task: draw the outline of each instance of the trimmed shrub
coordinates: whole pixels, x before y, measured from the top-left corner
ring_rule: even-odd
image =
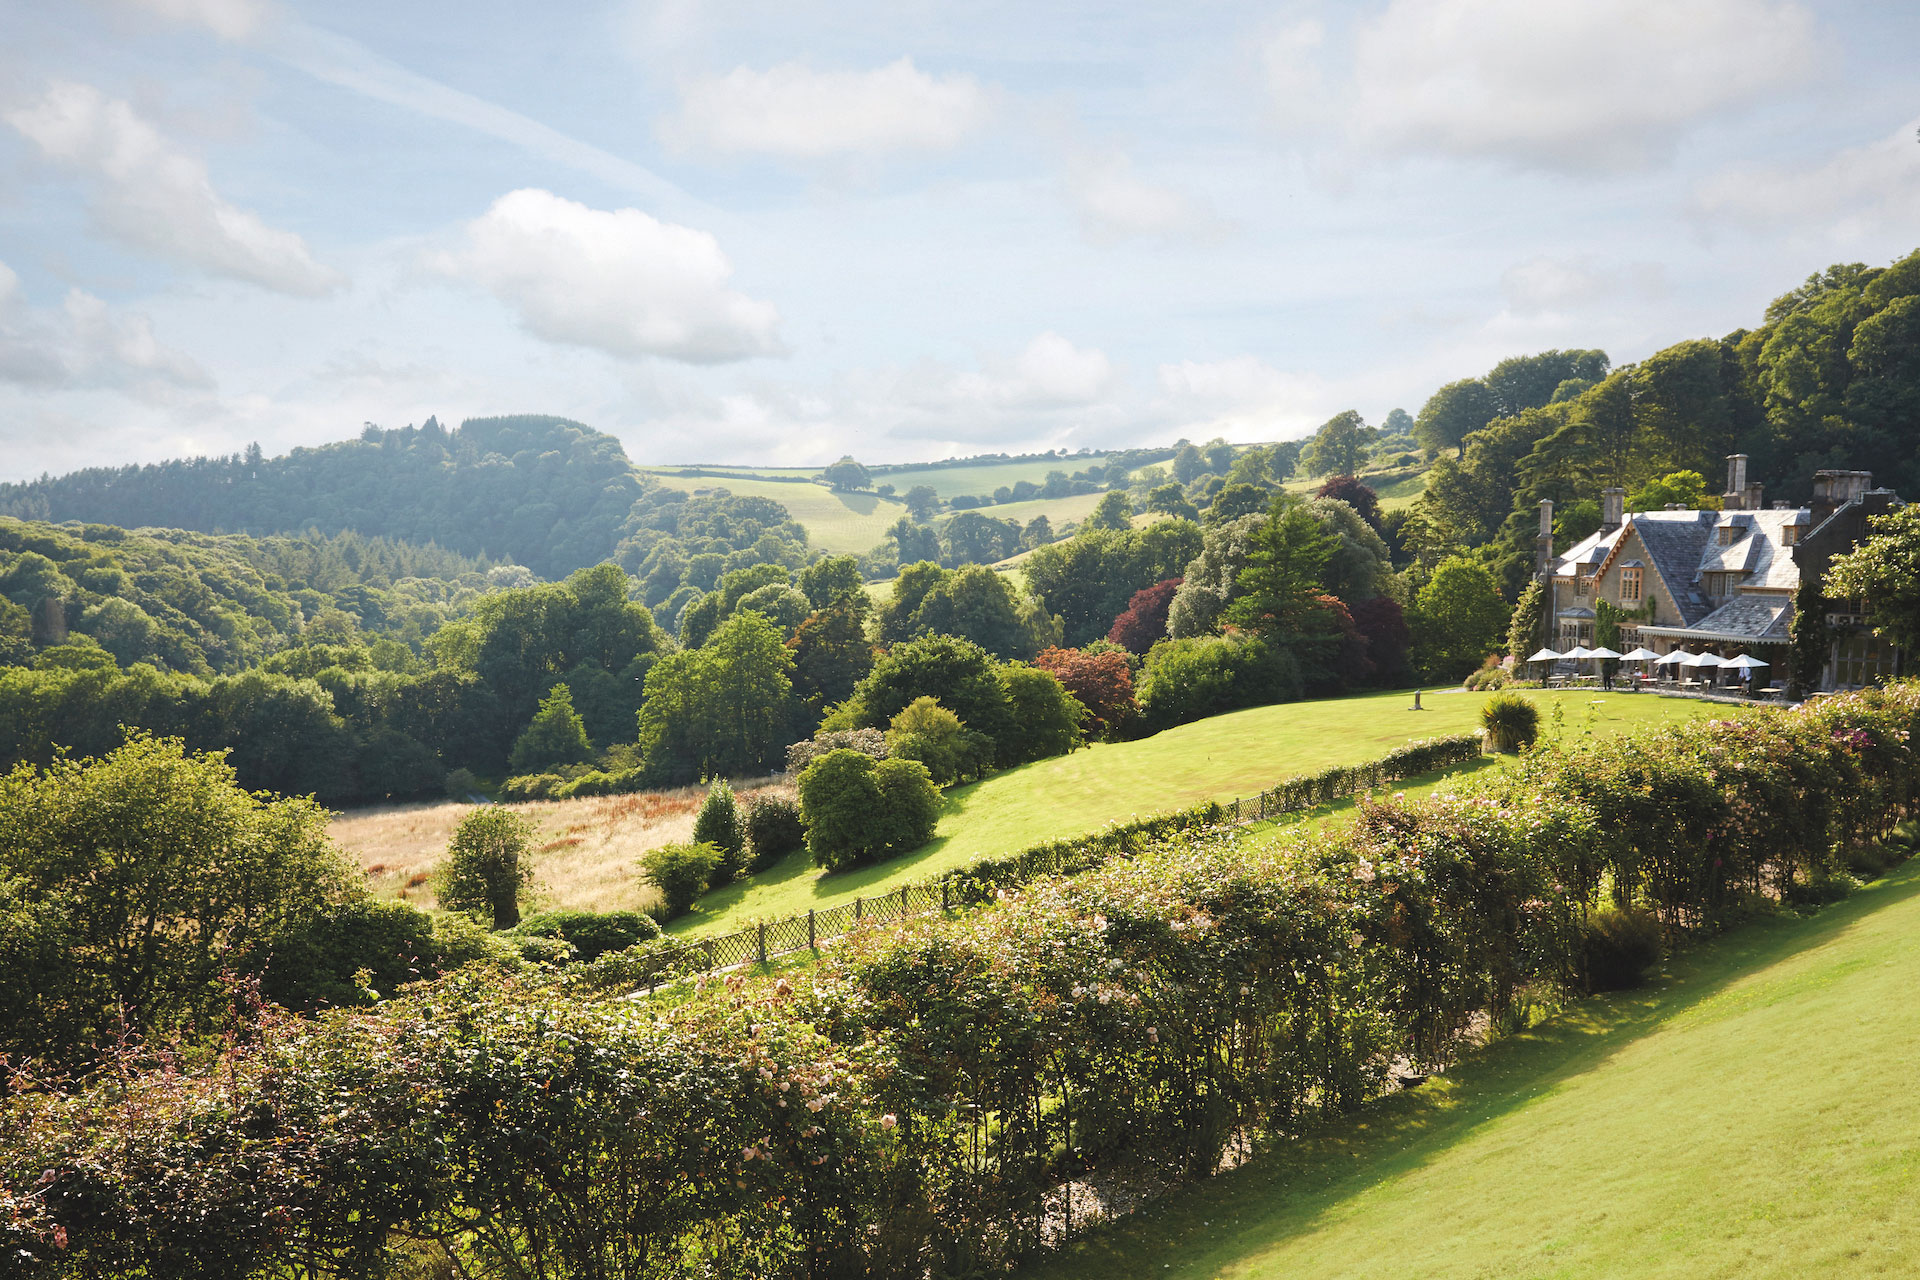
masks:
[[[694,842],[712,845],[722,856],[712,878],[713,885],[725,884],[736,878],[744,867],[746,858],[745,836],[735,795],[729,783],[724,780],[716,780],[710,785],[708,793],[696,817],[692,833]]]
[[[1482,691],[1492,692],[1506,688],[1513,680],[1508,672],[1496,665],[1485,665],[1469,675],[1464,682],[1464,689],[1477,692]]]
[[[1534,745],[1539,733],[1539,708],[1532,700],[1517,694],[1497,693],[1482,706],[1481,718],[1487,737],[1487,748],[1491,751],[1516,752]]]
[[[1639,986],[1664,954],[1665,947],[1663,927],[1651,913],[1630,909],[1606,908],[1589,914],[1581,935],[1581,959],[1588,989],[1594,992],[1624,990]]]
[[[940,810],[940,795],[924,765],[910,760],[875,761],[858,751],[841,749],[816,759],[798,778],[801,813],[807,829],[807,845],[815,863],[832,871],[909,851],[930,838]]]
[[[435,883],[436,898],[444,909],[468,914],[494,929],[508,929],[519,922],[521,896],[532,875],[528,853],[535,830],[533,822],[500,806],[481,806],[470,812],[457,827]]]
[[[688,912],[700,895],[707,890],[723,860],[721,852],[712,845],[700,843],[679,843],[665,845],[648,852],[639,861],[645,877],[662,895],[665,918],[672,919]]]
[[[658,924],[649,916],[639,912],[623,911],[602,913],[580,910],[552,910],[529,916],[511,931],[511,936],[520,939],[560,939],[571,945],[571,960],[588,964],[609,952],[620,951],[662,935]]]
[[[743,821],[750,860],[749,870],[755,872],[764,870],[805,844],[806,828],[797,803],[784,797],[761,795],[750,799],[743,808]]]

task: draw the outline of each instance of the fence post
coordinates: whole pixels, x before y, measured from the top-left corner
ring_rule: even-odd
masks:
[[[855,901],[855,920],[857,925],[863,921],[864,911],[864,901],[862,897],[857,895]]]
[[[758,944],[759,962],[764,965],[768,960],[767,937],[767,927],[764,921],[758,925]]]
[[[950,910],[950,881],[943,877],[940,882],[941,888],[941,908],[943,912]]]
[[[717,962],[714,942],[710,937],[704,944],[707,961],[707,968],[710,972],[717,967]]]
[[[1237,824],[1241,821],[1241,799],[1237,796],[1234,802],[1234,823]]]
[[[808,949],[817,950],[817,944],[815,920],[815,910],[811,908],[807,912],[808,935]]]

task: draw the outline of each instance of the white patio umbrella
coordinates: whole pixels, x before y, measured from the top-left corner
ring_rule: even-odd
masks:
[[[1646,661],[1659,659],[1660,655],[1642,646],[1622,656],[1622,661]]]
[[[1594,651],[1583,645],[1578,645],[1573,649],[1568,651],[1561,655],[1564,658],[1578,661],[1593,656]]]
[[[1723,665],[1723,660],[1718,655],[1711,653],[1703,653],[1690,658],[1681,665],[1685,666],[1703,668],[1717,668]],[[1703,683],[1717,684],[1717,676],[1709,677],[1703,672]]]
[[[1589,651],[1588,656],[1597,659],[1621,659],[1625,656],[1605,646]]]
[[[1524,661],[1528,664],[1543,662],[1549,663],[1560,660],[1564,655],[1547,647],[1543,647]]]
[[[1690,652],[1683,649],[1676,649],[1656,659],[1653,665],[1675,667],[1689,660],[1695,656]]]
[[[1723,669],[1740,670],[1750,673],[1756,669],[1767,668],[1773,664],[1754,658],[1748,654],[1743,653],[1721,664]],[[1755,678],[1750,674],[1746,677],[1750,685]]]

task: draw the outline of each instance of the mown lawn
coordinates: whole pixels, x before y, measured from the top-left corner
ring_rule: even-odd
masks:
[[[1084,834],[1112,822],[1173,810],[1205,801],[1254,795],[1283,778],[1378,757],[1410,740],[1476,729],[1484,696],[1454,691],[1427,693],[1423,712],[1412,711],[1410,690],[1262,707],[1218,716],[1134,742],[1102,745],[1007,771],[951,792],[934,841],[904,858],[831,876],[808,865],[804,854],[793,855],[768,871],[705,897],[698,911],[676,923],[673,930],[695,935],[738,928],[748,921],[790,915],[889,891],[902,883],[923,880],[984,855],[1005,853],[1048,840]],[[1603,733],[1702,714],[1709,704],[1637,694],[1606,697],[1584,692],[1530,694],[1560,711],[1564,734]]]
[[[1920,863],[1912,864],[1812,918],[1776,917],[1752,923],[1671,963],[1667,980],[1644,992],[1588,1000],[1526,1034],[1497,1043],[1447,1074],[1090,1237],[1029,1274],[1029,1280],[1393,1278],[1716,1278],[1912,1275],[1920,1246],[1920,1096],[1906,1076],[1920,1056]]]

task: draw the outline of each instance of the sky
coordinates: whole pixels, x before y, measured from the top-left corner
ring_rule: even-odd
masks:
[[[1597,345],[1622,364],[1677,341],[1754,325],[1767,301],[1832,262],[1886,263],[1920,246],[1920,5],[1803,0],[1387,0],[1383,3],[929,3],[924,0],[650,0],[532,5],[491,0],[0,0],[0,481],[91,466],[324,443],[382,426],[508,413],[562,414],[619,436],[634,461],[818,465],[848,452],[868,463],[1205,439],[1291,439],[1350,407],[1373,422],[1511,354]]]

